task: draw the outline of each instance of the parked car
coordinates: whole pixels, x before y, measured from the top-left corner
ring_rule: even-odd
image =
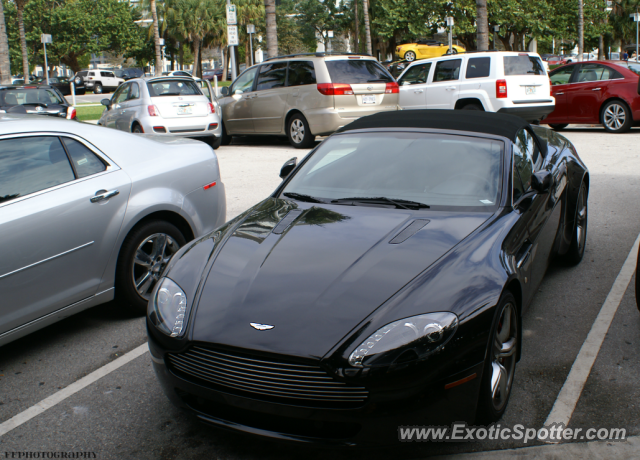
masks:
[[[145,76],[144,70],[140,68],[124,68],[122,69],[118,69],[113,71],[117,78],[121,78],[126,81],[135,78],[139,78]]]
[[[3,236],[0,240],[0,291],[3,299],[0,303],[0,346],[83,310],[117,297],[135,312],[145,312],[149,297],[161,273],[175,253],[190,240],[212,231],[225,221],[225,189],[220,177],[217,159],[209,147],[199,142],[185,140],[179,143],[158,138],[150,139],[79,123],[35,117],[5,114],[0,116],[0,227]]]
[[[17,114],[33,114],[59,118],[76,119],[76,111],[74,107],[68,103],[58,89],[52,86],[42,85],[30,85],[28,86],[4,86],[0,87],[0,114],[4,113]]]
[[[624,61],[593,61],[566,65],[555,69],[550,74],[552,93],[556,100],[556,109],[545,118],[543,122],[558,130],[564,129],[569,123],[592,124],[602,124],[607,131],[615,133],[627,132],[636,121],[640,121],[640,106],[638,65]],[[631,66],[636,67],[636,72],[632,70]]]
[[[613,52],[609,53],[609,60],[620,60],[620,53],[618,52]]]
[[[222,68],[218,68],[216,69],[210,69],[203,71],[203,73],[202,78],[209,81],[213,81],[214,80],[214,76],[217,76],[219,82],[222,78],[223,70]]]
[[[316,136],[329,134],[360,117],[381,111],[394,111],[398,109],[398,86],[394,78],[372,57],[364,55],[341,55],[317,53],[270,59],[249,68],[239,76],[230,87],[222,87],[220,101],[223,117],[223,144],[229,143],[233,135],[249,135],[254,134],[288,136],[291,145],[297,148],[310,148]]]
[[[96,94],[100,94],[104,92],[110,92],[116,90],[118,86],[124,82],[124,79],[116,77],[113,71],[95,70],[89,70],[83,78],[84,84],[86,90],[92,90]]]
[[[46,78],[40,77],[32,83],[42,85],[48,85],[57,89],[63,95],[71,95],[71,81],[66,77],[49,77],[49,81],[48,84]],[[74,90],[76,95],[85,95],[85,89],[82,81],[79,87],[74,85]]]
[[[409,64],[410,64],[410,62],[405,60],[401,60],[399,61],[395,61],[390,63],[386,66],[387,70],[391,73],[394,78],[398,78]]]
[[[554,66],[563,65],[566,63],[566,59],[564,57],[557,55],[550,55],[546,60],[549,66]]]
[[[449,53],[449,46],[434,40],[426,40],[413,43],[402,44],[396,47],[396,53],[399,59],[403,60],[412,61],[419,59],[429,58],[442,56]],[[451,54],[465,53],[466,49],[457,45],[452,45]]]
[[[404,109],[458,109],[508,113],[518,115],[529,121],[537,121],[554,110],[555,102],[551,95],[548,75],[539,56],[535,53],[507,52],[478,52],[416,61],[411,64],[398,79],[400,94],[399,104]]]
[[[222,132],[219,110],[203,93],[200,86],[190,77],[146,77],[129,80],[120,87],[110,99],[104,99],[100,102],[107,107],[98,122],[99,125],[128,132],[153,134],[170,137],[185,137],[197,139],[207,142],[216,150],[220,144]]]
[[[183,247],[171,261],[150,299],[147,320],[148,342],[155,371],[169,400],[210,425],[290,441],[344,445],[398,444],[398,425],[450,426],[454,421],[485,425],[499,420],[506,410],[521,349],[522,311],[526,311],[552,259],[557,256],[577,265],[583,257],[586,243],[588,171],[569,141],[551,130],[530,125],[521,118],[505,114],[424,110],[381,113],[362,118],[340,129],[296,165],[296,158],[285,163],[279,175],[284,180],[274,193],[209,236]]]
[[[162,75],[165,76],[175,76],[188,77],[192,77],[192,71],[174,70],[175,71],[163,72]]]

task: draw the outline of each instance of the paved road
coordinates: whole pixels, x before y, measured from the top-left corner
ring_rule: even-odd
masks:
[[[640,130],[624,135],[610,135],[599,129],[573,129],[565,132],[591,170],[587,251],[583,262],[575,268],[552,265],[523,321],[523,357],[517,368],[513,393],[502,424],[507,427],[519,423],[537,428],[543,425],[578,353],[640,230],[640,202],[637,198],[640,187]],[[518,441],[405,445],[382,450],[334,451],[282,444],[204,427],[172,406],[164,397],[152,371],[149,355],[144,354],[1,437],[0,451],[90,451],[101,459],[198,459],[393,458],[416,458],[446,454],[523,447]],[[10,418],[145,342],[144,319],[124,315],[114,302],[87,311],[0,348],[0,423]],[[619,307],[572,418],[570,427],[625,427],[628,435],[640,435],[638,376],[640,372],[640,315],[636,307],[632,281]],[[265,197],[277,186],[279,167],[292,156],[302,157],[306,152],[293,150],[278,139],[241,140],[217,151],[228,196],[228,219]]]

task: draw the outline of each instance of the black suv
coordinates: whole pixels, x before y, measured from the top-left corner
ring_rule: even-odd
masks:
[[[125,68],[123,69],[118,69],[113,71],[116,77],[124,79],[126,81],[130,79],[144,77],[145,74],[143,69],[137,68]]]

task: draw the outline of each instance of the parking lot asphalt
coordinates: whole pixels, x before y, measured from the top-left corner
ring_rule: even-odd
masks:
[[[136,358],[0,437],[0,456],[6,452],[93,452],[98,459],[188,459],[411,458],[510,449],[505,455],[526,455],[522,441],[487,440],[470,443],[404,443],[384,449],[335,450],[280,443],[205,427],[172,406],[162,392],[154,374],[148,352]],[[606,134],[601,128],[582,128],[562,132],[572,141],[591,172],[587,247],[582,264],[572,268],[553,263],[523,320],[523,354],[517,368],[511,399],[501,426],[520,424],[538,429],[542,427],[600,310],[640,230],[640,149],[640,129],[621,135]],[[124,313],[114,301],[84,312],[0,348],[0,424],[146,342],[144,319]],[[640,436],[638,376],[640,372],[640,312],[636,309],[632,277],[571,418],[570,428],[624,427],[628,436]],[[267,196],[279,184],[279,167],[292,156],[301,159],[307,151],[294,150],[279,139],[236,139],[232,145],[217,150],[228,199],[227,218],[231,218]],[[562,444],[555,447],[535,441],[537,452],[548,452],[551,458],[566,458],[571,455]],[[613,443],[605,443],[612,449],[604,457],[628,457]],[[498,458],[497,451],[482,458]],[[584,458],[599,458],[589,453]]]

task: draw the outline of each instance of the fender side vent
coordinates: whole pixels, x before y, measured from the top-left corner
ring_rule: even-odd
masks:
[[[400,244],[408,239],[420,230],[430,222],[426,219],[419,219],[421,220],[416,220],[411,223],[406,227],[390,241],[390,244]]]
[[[282,234],[291,224],[294,220],[298,218],[303,211],[301,210],[291,210],[278,224],[272,231],[273,234]]]

